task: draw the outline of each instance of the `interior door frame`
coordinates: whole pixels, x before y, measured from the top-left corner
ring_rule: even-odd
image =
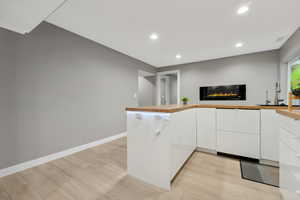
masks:
[[[176,74],[177,76],[177,104],[180,104],[180,84],[181,86],[180,79],[181,81],[180,74],[180,70],[172,70],[168,71],[158,72],[156,76],[157,93],[157,105],[161,105],[161,98],[160,100],[161,92],[161,87],[160,89],[161,81],[161,77],[171,74]]]

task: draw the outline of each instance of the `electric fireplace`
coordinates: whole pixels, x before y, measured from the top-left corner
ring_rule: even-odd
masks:
[[[236,101],[246,100],[246,85],[227,85],[223,86],[216,86],[204,87],[200,87],[200,100],[202,101],[206,101],[227,100],[238,100]]]

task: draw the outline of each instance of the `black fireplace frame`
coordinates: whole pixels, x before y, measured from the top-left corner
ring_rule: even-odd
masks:
[[[244,84],[240,84],[242,85],[228,85],[216,86],[200,87],[199,90],[200,101],[245,101],[246,99],[246,85]],[[212,92],[221,94],[228,93],[235,93],[238,95],[236,96],[210,96],[208,95],[214,93]]]

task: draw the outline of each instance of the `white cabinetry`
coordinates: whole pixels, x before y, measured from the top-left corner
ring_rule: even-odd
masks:
[[[230,109],[217,109],[217,151],[220,152],[242,156],[259,159],[260,157],[260,110],[252,110]]]
[[[133,176],[148,183],[152,184],[170,191],[171,181],[178,171],[196,148],[196,109],[191,109],[170,114],[166,113],[134,112],[127,112],[127,139],[128,171],[129,175]]]
[[[216,109],[212,108],[199,108],[201,109],[197,109],[197,146],[204,149],[216,151]]]
[[[275,110],[261,110],[261,159],[275,161],[279,161],[279,117]]]
[[[169,125],[165,128],[164,134],[170,134],[170,157],[171,161],[170,166],[170,175],[169,179],[172,180],[176,174],[180,169],[191,154],[195,150],[196,146],[196,112],[196,109],[187,110],[171,114],[171,120]]]
[[[280,189],[283,196],[285,200],[296,200],[300,199],[300,122],[290,118],[282,116],[280,116],[281,125],[280,132],[279,142],[280,146],[279,151],[280,173]]]

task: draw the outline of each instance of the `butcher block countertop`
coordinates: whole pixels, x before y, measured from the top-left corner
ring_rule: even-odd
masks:
[[[277,114],[278,113],[285,116],[298,120],[300,120],[300,110],[295,110],[291,111],[285,110],[277,110]]]
[[[244,109],[255,110],[266,109],[283,110],[287,110],[287,106],[263,106],[235,105],[222,105],[202,104],[190,104],[188,105],[167,105],[159,106],[139,107],[130,107],[126,108],[126,111],[148,112],[156,112],[169,113],[173,113],[189,109],[196,108],[208,108],[227,109]],[[300,109],[298,109],[296,110],[300,110]]]

